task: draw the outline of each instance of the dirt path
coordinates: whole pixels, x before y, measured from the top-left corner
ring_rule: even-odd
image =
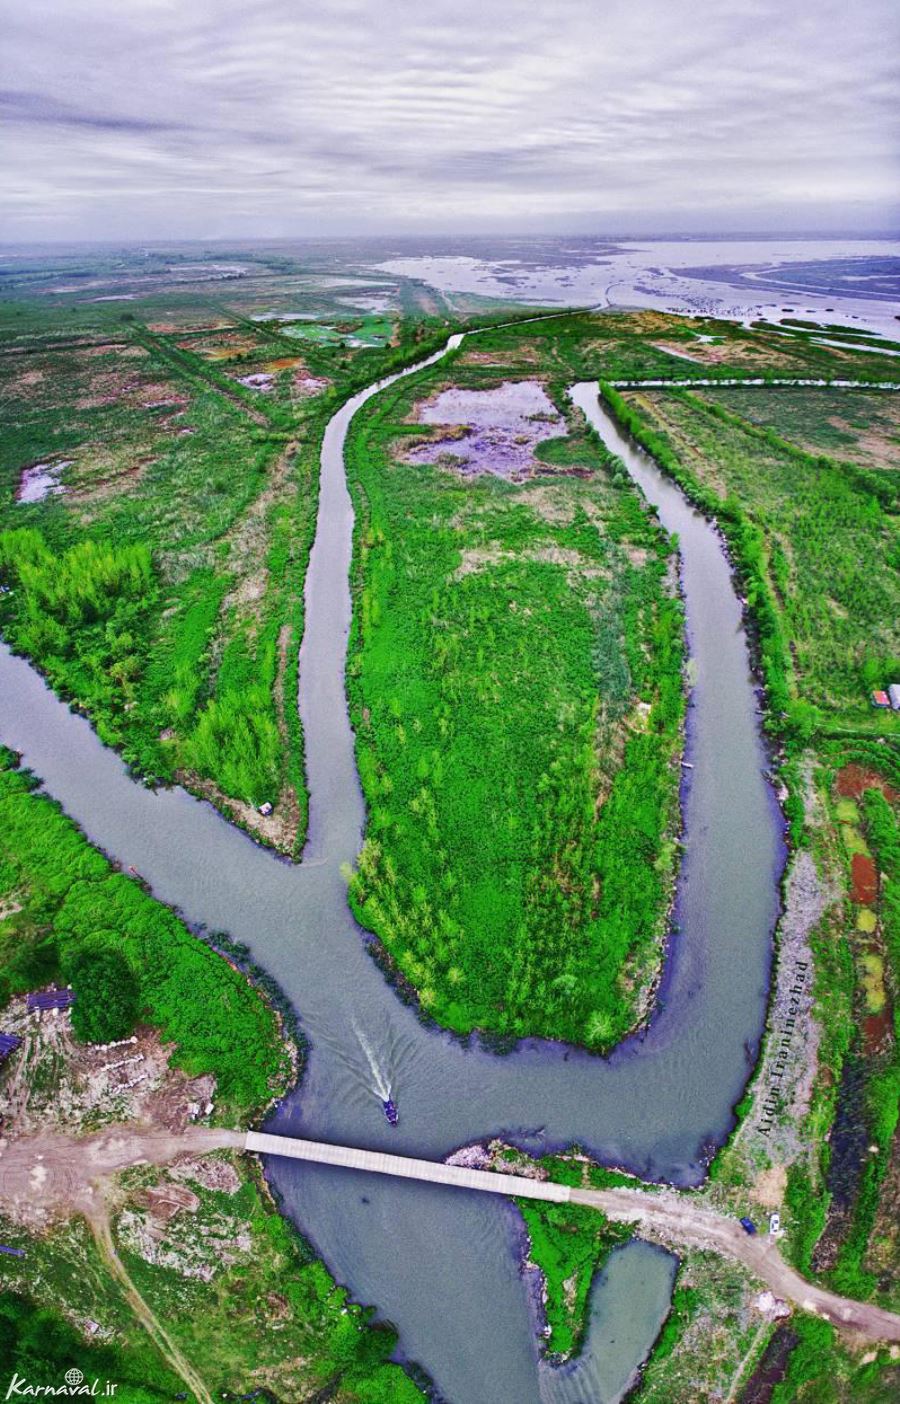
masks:
[[[771,1329],[771,1323],[765,1319],[757,1329],[743,1357],[736,1367],[728,1392],[722,1404],[732,1404],[745,1382],[745,1376],[748,1366],[758,1353],[763,1342]]]
[[[118,1126],[94,1136],[76,1139],[53,1131],[0,1142],[0,1205],[30,1229],[38,1231],[80,1212],[87,1220],[106,1266],[121,1287],[132,1310],[164,1358],[200,1404],[214,1404],[206,1384],[138,1292],[119,1257],[112,1234],[107,1199],[110,1175],[137,1163],[164,1164],[186,1154],[243,1146],[245,1136],[222,1128],[193,1127],[181,1134],[141,1126]]]
[[[627,1189],[591,1190],[572,1188],[571,1201],[595,1207],[614,1220],[634,1223],[668,1245],[691,1247],[716,1252],[740,1261],[778,1296],[824,1318],[841,1329],[855,1331],[873,1340],[900,1342],[900,1316],[879,1307],[849,1299],[807,1281],[784,1261],[775,1241],[768,1234],[747,1235],[737,1221],[692,1203],[689,1195],[664,1192],[658,1194]]]
[[[135,334],[134,342],[154,354],[181,378],[206,390],[213,390],[246,415],[257,425],[264,428],[272,428],[272,421],[264,412],[255,408],[246,401],[237,389],[231,390],[206,368],[202,361],[192,353],[177,354],[169,347],[164,338],[142,326]]]
[[[177,1349],[139,1297],[114,1251],[106,1207],[103,1180],[117,1171],[140,1162],[164,1164],[182,1155],[227,1148],[289,1155],[303,1148],[299,1158],[508,1194],[526,1192],[532,1197],[567,1201],[593,1207],[617,1222],[633,1223],[642,1234],[670,1246],[716,1252],[739,1261],[779,1297],[830,1321],[837,1327],[879,1341],[900,1342],[900,1316],[880,1307],[841,1296],[806,1280],[785,1261],[771,1235],[747,1235],[736,1220],[703,1206],[688,1192],[623,1189],[591,1190],[454,1166],[281,1137],[198,1126],[179,1134],[146,1127],[117,1126],[92,1137],[75,1139],[58,1133],[46,1133],[0,1143],[0,1204],[17,1219],[30,1227],[81,1212],[88,1219],[117,1278],[135,1295],[134,1309],[158,1343],[165,1339],[174,1362]],[[210,1399],[196,1376],[191,1386],[202,1401]]]
[[[213,1399],[203,1380],[156,1317],[135,1287],[118,1255],[112,1235],[109,1217],[105,1204],[98,1203],[89,1215],[88,1220],[102,1257],[114,1278],[118,1281],[136,1318],[144,1328],[168,1364],[179,1376],[200,1404],[213,1404]]]
[[[79,1212],[91,1220],[102,1197],[103,1179],[138,1162],[166,1164],[179,1156],[225,1148],[242,1149],[245,1136],[222,1128],[193,1127],[180,1134],[148,1127],[121,1125],[90,1137],[75,1138],[51,1131],[0,1143],[0,1203],[16,1220],[35,1230]]]

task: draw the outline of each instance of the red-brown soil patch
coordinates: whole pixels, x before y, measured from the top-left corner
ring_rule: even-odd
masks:
[[[871,857],[857,853],[852,855],[851,866],[851,890],[852,900],[863,905],[869,905],[877,901],[878,889],[878,879],[877,870]]]
[[[868,1015],[864,1018],[862,1026],[864,1049],[867,1057],[875,1056],[885,1050],[889,1042],[892,1031],[892,1019],[888,1010],[884,1009],[881,1013]]]
[[[300,364],[301,357],[284,356],[274,359],[266,363],[266,368],[270,371],[278,371],[291,368]]]
[[[837,776],[836,785],[837,792],[844,797],[859,799],[866,789],[878,789],[890,803],[900,802],[900,792],[875,771],[857,764],[851,763],[843,767]]]

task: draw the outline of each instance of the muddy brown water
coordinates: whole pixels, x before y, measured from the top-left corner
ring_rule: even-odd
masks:
[[[26,662],[0,647],[0,739],[17,750],[93,842],[146,878],[156,896],[212,929],[224,929],[246,944],[294,1002],[312,1046],[302,1087],[280,1107],[266,1129],[440,1159],[462,1144],[500,1135],[538,1153],[579,1142],[600,1159],[685,1186],[702,1180],[709,1149],[726,1135],[755,1056],[763,1021],[783,853],[781,817],[768,784],[741,610],[719,538],[645,456],[621,437],[588,384],[571,393],[679,538],[694,683],[688,717],[688,778],[683,795],[686,839],[672,938],[658,1011],[649,1028],[603,1059],[554,1043],[529,1039],[504,1058],[422,1026],[384,980],[347,908],[341,869],[359,850],[365,818],[344,691],[353,515],[345,481],[343,451],[350,419],[384,382],[359,394],[335,414],[325,435],[317,533],[306,581],[307,621],[301,656],[299,704],[305,730],[311,803],[309,843],[301,866],[281,861],[230,826],[209,806],[178,789],[153,792],[132,781],[118,756],[102,746],[87,721],[67,710]],[[397,1325],[402,1353],[424,1366],[449,1404],[609,1404],[620,1399],[665,1316],[674,1269],[671,1256],[637,1242],[616,1253],[592,1293],[590,1326],[581,1360],[559,1371],[540,1365],[518,1253],[522,1238],[514,1208],[489,1196],[274,1159],[267,1170],[289,1213],[351,1293]],[[389,1090],[400,1110],[399,1127],[389,1127],[380,1103]]]

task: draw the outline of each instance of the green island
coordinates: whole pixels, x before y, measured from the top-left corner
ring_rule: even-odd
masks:
[[[477,1028],[502,1037],[541,1034],[604,1049],[616,1043],[644,1014],[655,978],[674,866],[682,691],[682,621],[670,567],[671,550],[628,481],[565,398],[566,355],[577,358],[584,329],[561,324],[559,340],[521,329],[528,357],[514,332],[494,333],[498,364],[485,366],[482,337],[456,359],[378,396],[355,422],[347,462],[356,506],[355,619],[348,672],[361,778],[369,809],[367,839],[350,891],[361,923],[373,930],[429,1015],[460,1033]],[[502,442],[475,443],[473,466],[453,472],[457,437],[419,426],[419,408],[434,403],[437,415],[509,416],[513,424]],[[537,377],[544,369],[554,376],[548,396]],[[414,459],[433,451],[436,470]]]

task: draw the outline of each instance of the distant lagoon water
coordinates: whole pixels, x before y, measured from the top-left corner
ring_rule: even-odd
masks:
[[[743,321],[799,317],[895,337],[900,336],[900,239],[628,240],[613,245],[603,239],[568,238],[497,242],[495,255],[480,240],[473,253],[464,252],[464,241],[455,241],[451,251],[396,257],[374,266],[383,272],[421,279],[446,294],[467,293],[544,305],[645,308],[693,316],[708,315]]]

